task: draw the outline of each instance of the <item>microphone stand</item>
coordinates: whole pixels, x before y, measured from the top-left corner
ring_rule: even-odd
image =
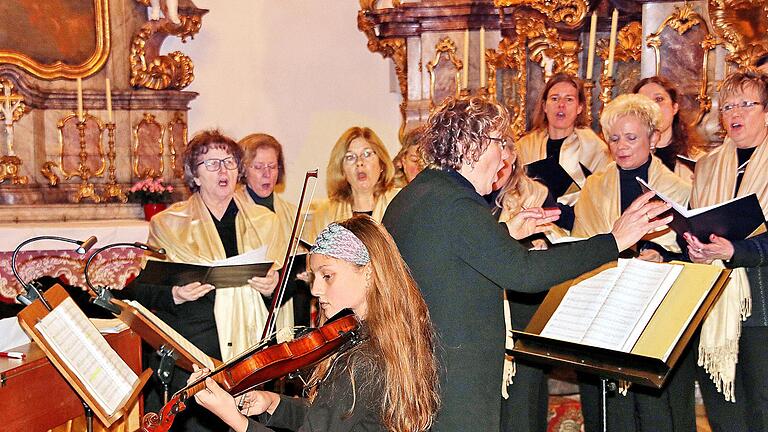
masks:
[[[101,307],[118,316],[121,312],[120,308],[112,302],[113,296],[108,287],[104,286],[94,286],[91,282],[89,275],[89,269],[91,264],[96,256],[105,250],[117,247],[132,247],[151,252],[160,255],[165,255],[165,250],[162,248],[158,249],[141,242],[119,242],[104,246],[96,250],[88,259],[85,265],[84,270],[85,281],[88,288],[93,292],[95,296],[92,300],[92,303]]]
[[[26,294],[20,294],[16,297],[18,301],[28,307],[34,301],[39,299],[49,312],[53,309],[40,291],[40,286],[36,283],[25,283],[18,273],[16,266],[16,259],[19,252],[23,246],[38,240],[54,240],[76,244],[79,246],[74,251],[82,256],[96,244],[97,240],[96,236],[91,236],[84,241],[76,240],[58,236],[38,236],[26,240],[19,244],[15,249],[12,255],[11,268],[14,276],[26,291]],[[93,432],[93,412],[85,400],[78,396],[83,406],[86,420],[86,426],[87,432]]]
[[[74,251],[81,255],[85,254],[97,241],[96,236],[90,236],[87,240],[83,241],[57,236],[37,236],[26,240],[19,244],[15,249],[12,255],[11,265],[11,269],[14,276],[26,292],[26,294],[20,294],[15,298],[27,307],[38,298],[49,312],[52,308],[40,291],[40,286],[35,283],[28,283],[24,282],[18,273],[16,263],[17,256],[23,246],[35,241],[44,240],[55,240],[75,244],[79,246]]]

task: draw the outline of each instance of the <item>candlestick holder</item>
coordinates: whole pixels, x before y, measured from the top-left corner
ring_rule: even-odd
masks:
[[[602,103],[599,111],[599,115],[602,115],[603,109],[612,99],[613,89],[615,82],[613,78],[607,75],[603,75],[600,80],[601,90],[599,98]]]
[[[123,203],[127,203],[127,197],[121,187],[117,184],[115,170],[116,172],[115,163],[116,156],[115,147],[115,130],[116,126],[114,122],[110,122],[105,125],[108,132],[108,148],[107,157],[109,165],[108,171],[109,171],[108,181],[103,192],[103,200],[106,201],[113,199]]]
[[[75,202],[79,203],[84,199],[90,199],[97,203],[101,202],[101,198],[95,193],[95,185],[89,182],[91,175],[90,170],[87,164],[88,158],[86,147],[86,127],[85,118],[84,116],[78,119],[77,125],[80,147],[78,172],[75,174],[81,178],[81,184],[75,196]]]
[[[583,85],[584,87],[586,104],[585,106],[587,123],[591,126],[593,122],[592,104],[593,98],[593,90],[595,86],[595,80],[589,79],[584,81]]]

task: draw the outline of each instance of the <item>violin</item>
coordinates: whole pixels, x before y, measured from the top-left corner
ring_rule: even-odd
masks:
[[[165,432],[170,428],[176,415],[186,407],[185,402],[192,396],[205,388],[205,379],[210,377],[226,391],[234,396],[238,396],[268,381],[279,378],[322,361],[339,350],[358,342],[359,321],[352,311],[344,310],[321,326],[291,341],[278,344],[269,344],[275,329],[278,310],[283,298],[298,247],[302,229],[296,237],[308,180],[312,177],[317,178],[317,170],[307,171],[297,210],[278,286],[273,294],[273,300],[265,326],[261,343],[218,367],[213,371],[176,392],[158,413],[147,413],[143,419],[142,432]]]
[[[141,432],[164,432],[169,430],[176,415],[186,408],[186,401],[200,391],[205,389],[205,379],[210,377],[226,391],[236,397],[264,383],[318,363],[336,352],[359,342],[359,332],[360,324],[355,314],[350,309],[345,309],[324,324],[293,340],[275,345],[269,345],[253,353],[247,352],[229,361],[175,393],[159,413],[148,413],[144,416]]]

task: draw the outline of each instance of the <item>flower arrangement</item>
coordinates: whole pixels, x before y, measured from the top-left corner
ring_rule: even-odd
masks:
[[[134,184],[128,191],[128,197],[131,202],[135,202],[145,204],[167,203],[171,200],[171,195],[174,189],[173,186],[163,184],[162,179],[147,178]]]

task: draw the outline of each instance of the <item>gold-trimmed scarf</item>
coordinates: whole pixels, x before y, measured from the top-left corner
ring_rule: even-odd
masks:
[[[580,165],[583,165],[593,173],[603,170],[613,160],[607,144],[589,128],[575,128],[573,132],[565,139],[560,150],[559,163],[581,189],[585,186],[586,179]],[[549,132],[545,128],[533,131],[522,137],[516,144],[518,158],[523,165],[528,164],[547,158],[546,147]],[[579,193],[575,192],[559,198],[559,201],[572,206],[578,199]]]
[[[311,217],[311,223],[307,224],[307,234],[303,237],[313,244],[318,234],[328,225],[332,222],[336,222],[351,218],[353,215],[352,205],[351,201],[342,201],[326,199],[313,203],[310,209]],[[375,198],[374,206],[372,214],[372,218],[380,223],[388,205],[401,189],[393,188]]]
[[[179,202],[151,219],[148,243],[166,249],[167,260],[177,262],[207,264],[227,257],[210,213],[199,194],[195,193],[187,201]],[[260,294],[248,285],[240,287],[220,289],[216,291],[214,310],[222,359],[226,361],[259,342],[268,312]],[[278,268],[282,259],[277,246],[279,233],[277,216],[267,209],[245,200],[242,194],[235,193],[234,199],[239,210],[236,218],[237,252],[242,253],[268,245],[267,259],[275,261]],[[277,329],[291,329],[293,325],[293,311],[282,307],[277,319]]]
[[[589,237],[599,234],[608,233],[612,230],[614,222],[621,216],[620,178],[619,169],[615,162],[611,162],[605,171],[591,175],[582,190],[580,198],[575,207],[575,218],[572,236],[577,237]],[[687,206],[691,190],[691,186],[671,171],[657,157],[652,157],[648,172],[648,183],[652,187],[683,206]],[[667,228],[658,232],[649,234],[646,238],[673,252],[680,252],[674,232]]]
[[[734,268],[731,273],[730,281],[717,302],[707,316],[702,326],[699,348],[698,364],[707,371],[719,391],[723,393],[726,400],[735,402],[735,395],[733,389],[736,365],[738,357],[738,346],[741,329],[741,323],[751,315],[751,298],[750,287],[745,268]],[[696,165],[691,202],[691,208],[704,207],[717,204],[734,198],[738,166],[737,146],[730,138],[726,138],[721,146],[700,159]],[[768,166],[768,138],[756,148],[747,165],[739,188],[735,196],[740,197],[755,193],[766,218],[768,218],[768,176],[764,173]],[[725,267],[723,262],[718,260],[712,264]],[[699,240],[707,242],[708,238]]]

